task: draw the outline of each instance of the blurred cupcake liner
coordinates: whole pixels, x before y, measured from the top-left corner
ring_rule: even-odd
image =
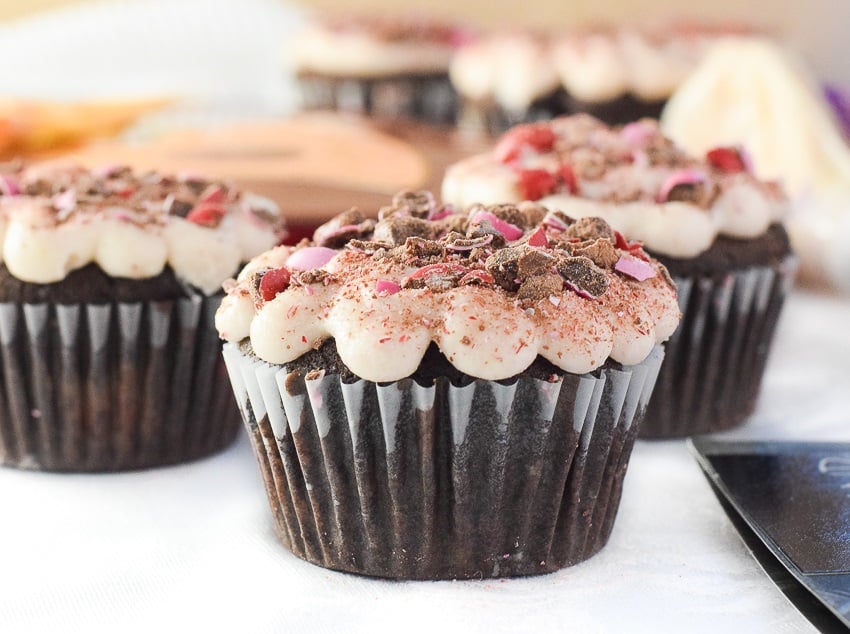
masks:
[[[303,74],[298,79],[304,106],[309,109],[329,109],[387,118],[410,118],[440,124],[449,124],[455,121],[458,106],[456,93],[445,74],[380,78],[340,78]]]
[[[4,381],[0,396],[0,463],[14,467],[55,471],[112,471],[138,469],[183,462],[209,455],[231,444],[239,430],[239,416],[234,404],[212,319],[221,297],[195,296],[178,300],[101,304],[0,304],[0,372]]]
[[[641,438],[679,437],[725,430],[742,423],[754,410],[771,344],[783,303],[793,283],[798,263],[796,256],[788,256],[777,266],[759,266],[728,273],[719,277],[675,277],[683,317],[679,327],[665,346],[666,356],[641,429]]]
[[[604,367],[588,375],[566,375],[553,383],[521,375],[512,381],[475,381],[459,387],[442,377],[425,387],[409,378],[383,385],[365,381],[344,384],[338,375],[311,371],[310,378],[261,361],[235,344],[225,344],[224,354],[237,399],[258,460],[280,540],[297,556],[323,567],[373,576],[404,579],[488,578],[546,573],[583,561],[603,547],[610,535],[632,446],[664,353],[658,346],[641,365]]]

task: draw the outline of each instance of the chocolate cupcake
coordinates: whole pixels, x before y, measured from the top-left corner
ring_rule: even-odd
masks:
[[[642,431],[646,437],[682,436],[726,429],[742,422],[753,411],[775,326],[796,267],[782,223],[788,200],[776,183],[760,181],[749,172],[746,154],[735,148],[713,148],[702,160],[689,156],[661,134],[655,121],[645,120],[614,129],[585,114],[515,127],[503,136],[493,152],[472,157],[448,167],[443,186],[444,201],[463,207],[476,203],[490,204],[528,200],[563,210],[570,217],[600,216],[616,229],[638,240],[669,270],[677,284],[683,317],[681,326],[666,346],[667,355]],[[620,238],[617,245],[625,249],[629,244]]]
[[[223,449],[235,438],[239,427],[238,413],[226,388],[226,372],[219,358],[212,316],[220,300],[220,285],[246,260],[278,243],[282,226],[276,207],[265,199],[242,193],[225,184],[193,177],[174,178],[152,173],[138,175],[117,165],[97,172],[66,164],[43,164],[3,171],[4,195],[0,196],[0,229],[3,262],[0,268],[0,415],[0,463],[16,467],[56,471],[112,471],[144,468],[186,461]]]
[[[476,207],[463,216],[438,206],[426,192],[400,194],[380,212],[377,223],[351,210],[318,229],[313,241],[273,250],[251,261],[231,287],[216,316],[235,393],[259,461],[280,540],[297,556],[328,568],[381,577],[431,579],[512,576],[550,572],[586,559],[606,544],[615,517],[629,455],[663,354],[659,345],[676,327],[679,316],[675,290],[664,268],[637,247],[619,248],[607,223],[597,219],[574,221],[535,205]]]
[[[491,33],[462,46],[451,61],[450,77],[461,98],[461,124],[500,134],[515,124],[547,119],[566,114],[588,113],[610,124],[620,124],[646,117],[659,117],[667,100],[701,60],[710,46],[723,36],[748,32],[740,27],[685,23],[669,23],[652,27],[623,26],[576,29],[563,32],[505,31]]]
[[[455,93],[448,78],[448,64],[454,48],[466,36],[458,27],[420,16],[350,15],[339,17],[327,15],[310,23],[292,42],[288,49],[288,57],[294,68],[301,91],[303,105],[309,109],[331,109],[391,118],[406,117],[437,123],[452,123],[457,109]]]

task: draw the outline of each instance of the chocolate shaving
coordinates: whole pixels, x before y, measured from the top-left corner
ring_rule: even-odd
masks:
[[[600,238],[593,241],[588,241],[575,245],[571,250],[573,255],[586,257],[593,261],[596,265],[604,269],[608,269],[612,268],[621,255],[608,238]]]
[[[557,270],[563,278],[572,285],[594,297],[598,297],[606,292],[609,282],[605,272],[600,269],[588,257],[565,257],[558,260]]]
[[[598,217],[584,217],[577,220],[564,232],[566,236],[579,239],[580,241],[593,240],[603,238],[614,241],[614,233],[610,226],[606,221]]]
[[[425,220],[413,217],[396,216],[381,220],[376,226],[374,230],[373,239],[377,241],[383,241],[388,242],[394,245],[402,245],[410,237],[421,237],[427,239],[432,239],[435,235],[435,228],[433,224]]]
[[[305,285],[319,283],[323,282],[325,279],[332,280],[333,278],[332,274],[322,269],[312,269],[314,270],[304,271],[295,275],[295,277],[300,285]]]
[[[399,192],[392,197],[392,206],[397,209],[407,209],[410,215],[417,218],[426,218],[432,211],[436,209],[436,204],[432,192],[423,190],[417,191],[410,191],[409,190]]]
[[[563,289],[564,285],[563,278],[559,275],[552,273],[530,278],[523,281],[517,293],[518,299],[536,301],[560,293]]]
[[[406,259],[440,257],[444,257],[446,252],[444,246],[438,242],[415,236],[411,236],[406,239],[403,247],[403,254]]]

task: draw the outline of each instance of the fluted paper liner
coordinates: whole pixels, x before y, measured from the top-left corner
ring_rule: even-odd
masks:
[[[131,303],[61,305],[0,303],[0,463],[16,467],[60,471],[108,471],[137,469],[181,462],[205,456],[229,445],[239,432],[239,417],[220,355],[220,347],[212,319],[221,297],[196,296],[177,300]]]
[[[374,116],[392,118],[407,117],[434,123],[452,123],[457,115],[457,97],[447,75],[443,74],[416,76],[397,76],[381,78],[339,78],[310,74],[301,75],[298,79],[303,105],[309,109],[328,109]]]
[[[641,431],[641,437],[654,438],[677,437],[720,431],[740,424],[750,415],[755,407],[766,362],[782,306],[792,284],[797,267],[797,257],[791,256],[777,267],[752,267],[717,277],[675,278],[683,317],[677,330],[665,345],[666,355]]]
[[[336,373],[308,380],[242,352],[236,344],[225,344],[224,355],[236,396],[259,462],[280,540],[297,556],[323,567],[380,577],[407,579],[478,578],[540,574],[575,564],[593,555],[607,542],[619,502],[623,478],[639,424],[664,354],[659,347],[640,365],[567,376],[554,384],[525,376],[508,383],[479,380],[459,387],[442,378],[426,387],[409,378],[384,385],[366,381],[344,383]]]

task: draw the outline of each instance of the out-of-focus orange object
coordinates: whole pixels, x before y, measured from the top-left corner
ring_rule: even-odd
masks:
[[[114,136],[143,115],[163,107],[168,101],[163,99],[77,103],[42,102],[0,99],[0,158],[37,154],[77,146],[94,138]]]

